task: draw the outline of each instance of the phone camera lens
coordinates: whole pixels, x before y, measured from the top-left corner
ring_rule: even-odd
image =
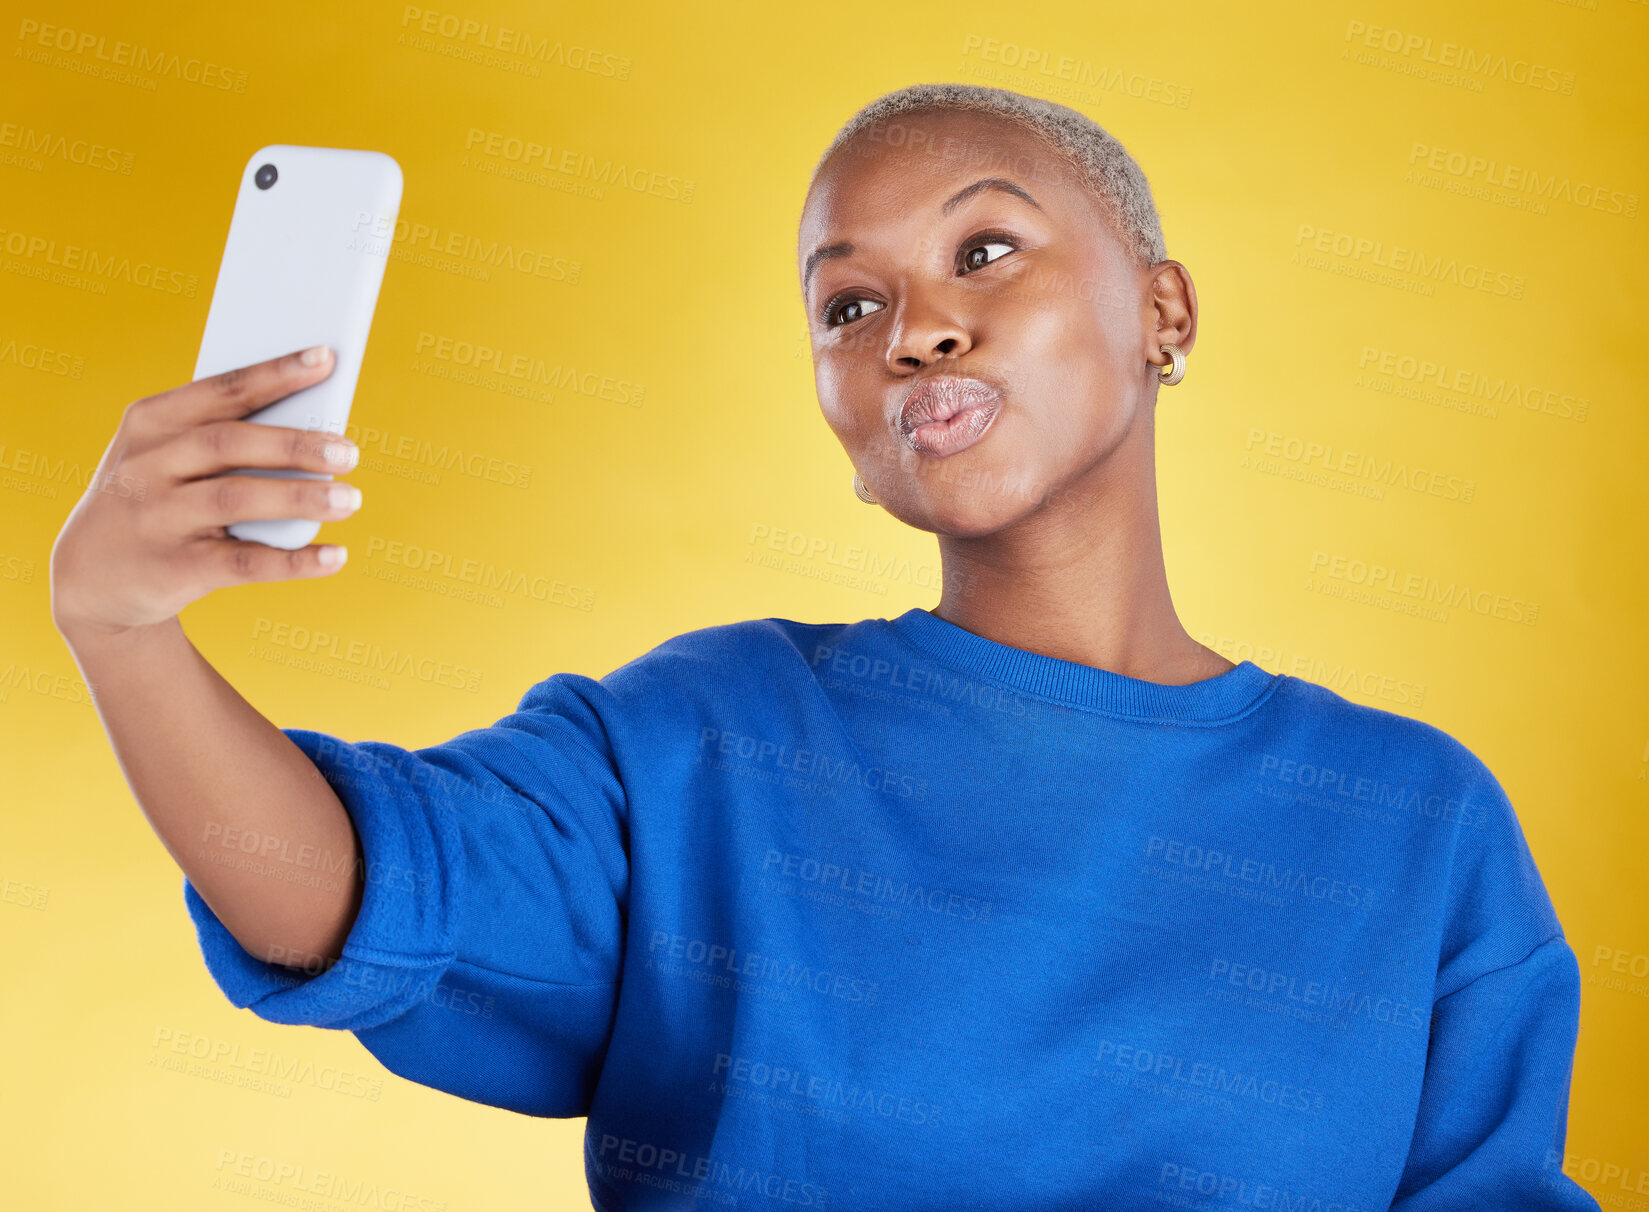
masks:
[[[259,189],[268,190],[275,182],[278,175],[276,167],[271,163],[266,163],[257,170],[255,177],[255,183]]]

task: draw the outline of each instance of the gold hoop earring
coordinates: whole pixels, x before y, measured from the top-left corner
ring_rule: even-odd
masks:
[[[859,473],[855,472],[853,480],[853,485],[855,493],[860,500],[869,504],[878,504],[877,500],[869,493]]]
[[[1169,356],[1171,369],[1167,374],[1159,373],[1159,383],[1164,386],[1178,385],[1184,377],[1187,364],[1187,356],[1176,344],[1168,343],[1161,345],[1161,351]]]

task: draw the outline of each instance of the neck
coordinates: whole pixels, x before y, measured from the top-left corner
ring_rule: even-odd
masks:
[[[1078,481],[1014,525],[981,537],[939,536],[944,588],[935,615],[972,633],[1006,645],[1160,684],[1181,685],[1216,676],[1234,664],[1194,640],[1180,623],[1171,598],[1163,556],[1155,479],[1154,438],[1148,418]]]

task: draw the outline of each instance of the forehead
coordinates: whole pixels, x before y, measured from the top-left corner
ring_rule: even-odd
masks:
[[[804,205],[798,236],[798,266],[820,242],[869,235],[866,229],[910,222],[926,224],[940,217],[940,205],[959,190],[985,177],[1002,178],[1023,188],[1052,216],[1088,215],[1093,207],[1070,162],[1042,134],[996,114],[959,111],[910,111],[864,129],[835,152],[817,174]]]

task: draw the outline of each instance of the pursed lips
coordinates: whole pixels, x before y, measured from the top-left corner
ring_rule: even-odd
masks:
[[[964,375],[943,374],[918,382],[905,397],[896,425],[906,444],[919,453],[943,457],[966,449],[982,438],[993,422],[1002,400],[1001,388],[984,380]]]
[[[1001,394],[997,387],[977,378],[946,374],[923,380],[914,386],[902,405],[899,421],[900,430],[907,438],[914,429],[926,423],[947,420],[964,409],[998,401]]]

